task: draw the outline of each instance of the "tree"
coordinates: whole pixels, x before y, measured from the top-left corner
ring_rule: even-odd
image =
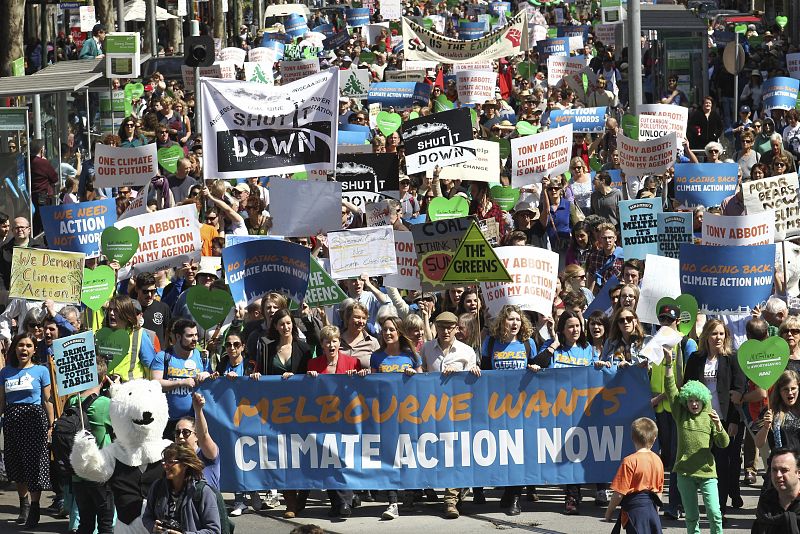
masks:
[[[24,31],[25,9],[25,0],[6,0],[0,3],[0,20],[4,21],[0,25],[0,67],[1,65],[0,75],[7,76],[11,74],[11,62],[23,56],[24,54],[24,44],[23,39]]]
[[[226,41],[225,20],[225,16],[223,12],[223,0],[213,0],[214,11],[213,20],[213,37],[221,39],[222,48],[228,46]]]
[[[105,25],[110,32],[116,31],[116,9],[114,0],[94,0],[96,17],[101,23]]]

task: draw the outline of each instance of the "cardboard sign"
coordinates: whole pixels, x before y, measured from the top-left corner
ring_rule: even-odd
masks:
[[[658,253],[658,215],[662,210],[662,200],[658,198],[621,201],[619,205],[619,215],[624,255],[625,259],[645,259],[647,255],[654,255]]]
[[[540,182],[543,176],[554,176],[568,171],[572,147],[573,131],[572,124],[566,126],[557,128],[533,135],[511,139],[512,177],[512,186],[519,187]]]
[[[379,227],[375,228],[364,228],[328,233],[328,246],[332,278],[338,280],[352,278],[357,278],[364,274],[371,276],[377,276],[385,274],[394,274],[397,270],[393,230],[389,227]]]
[[[787,174],[750,181],[742,184],[743,199],[747,213],[752,214],[768,211],[775,211],[775,240],[782,240],[787,237],[797,236],[800,232],[800,206],[798,206],[798,176],[796,172]]]
[[[453,255],[473,221],[472,217],[463,217],[413,225],[412,230],[413,238],[417,256],[417,264],[423,291],[429,291],[440,290],[447,285],[442,279]]]
[[[159,174],[157,166],[158,160],[156,143],[149,144],[139,147],[115,147],[98,143],[95,148],[94,160],[95,164],[95,187],[127,187],[148,184],[152,178]]]
[[[437,197],[430,201],[428,208],[428,218],[432,221],[438,221],[448,219],[459,218],[467,216],[469,212],[469,201],[461,195],[457,195],[449,199],[442,197]]]
[[[519,246],[504,246],[493,250],[511,277],[511,282],[481,282],[481,291],[490,315],[497,316],[503,305],[516,305],[523,309],[537,312],[547,316],[552,313],[552,305],[555,292],[559,258],[557,253],[537,247]]]
[[[311,268],[307,290],[305,296],[305,303],[312,307],[327,306],[341,303],[348,298],[347,295],[331,277],[315,257],[311,256],[310,263]]]
[[[58,303],[67,303],[76,304],[80,302],[83,277],[84,254],[80,253],[41,249],[14,247],[13,249],[8,297],[40,301],[44,301],[50,299]]]
[[[577,108],[564,110],[554,109],[550,112],[549,120],[551,128],[556,128],[571,124],[574,132],[593,133],[599,133],[605,130],[607,107],[600,107]]]
[[[675,165],[675,199],[684,206],[690,207],[699,205],[711,207],[720,205],[725,198],[734,194],[738,183],[738,165],[734,163],[702,163],[696,164],[680,163]]]
[[[468,108],[460,108],[433,114],[408,121],[402,125],[405,148],[407,170],[409,174],[421,172],[437,167],[442,167],[471,160],[475,157],[475,151],[467,143],[473,140],[472,124]]]
[[[48,206],[41,206],[42,220],[48,245],[53,249],[65,251],[84,253],[88,257],[96,257],[100,255],[100,237],[103,230],[115,223],[117,219],[115,199],[106,199],[98,201]]]
[[[423,83],[426,77],[426,72],[422,69],[414,69],[416,70],[400,71],[384,71],[384,80],[387,82],[404,82]]]
[[[270,178],[270,212],[273,218],[273,231],[277,234],[290,237],[302,237],[313,236],[340,229],[342,225],[341,218],[342,184],[335,182],[309,181],[299,181],[280,178]]]
[[[678,106],[665,104],[647,104],[638,107],[639,117],[639,127],[638,140],[643,141],[655,139],[666,136],[673,131],[677,136],[679,147],[683,146],[688,118],[688,108],[682,106]]]
[[[89,331],[62,338],[54,339],[52,344],[54,365],[56,377],[56,391],[59,396],[67,395],[84,391],[99,384],[95,351],[95,342],[93,332]]]
[[[482,104],[488,100],[494,98],[497,85],[497,74],[493,72],[481,71],[460,71],[456,73],[458,96],[459,101],[463,104]]]
[[[252,62],[245,62],[244,67],[245,81],[270,85],[274,85],[274,77],[271,65],[267,64]]]
[[[346,97],[351,98],[362,99],[367,98],[371,80],[370,71],[366,69],[352,69],[340,70],[339,75],[339,79],[340,95]]]
[[[379,201],[388,197],[394,197],[399,187],[399,160],[395,154],[373,154],[353,154],[339,155],[335,175],[336,181],[341,183],[342,197],[356,206],[363,209],[367,203]]]
[[[414,240],[412,232],[394,230],[395,253],[397,264],[397,271],[395,274],[385,275],[383,279],[385,286],[401,289],[416,290],[421,290]]]
[[[320,73],[320,64],[317,58],[294,61],[281,61],[281,72],[283,83],[290,83],[315,74]]]
[[[620,169],[629,176],[642,176],[648,174],[662,174],[675,163],[675,155],[677,148],[677,136],[673,131],[669,135],[648,141],[639,141],[631,139],[621,134],[617,135],[617,146],[620,157]]]
[[[124,212],[118,216],[118,220],[122,220],[133,216],[148,213],[147,206],[147,202],[149,194],[149,190],[150,184],[146,184],[139,192],[135,198],[130,202]],[[117,213],[115,209],[113,213]]]
[[[439,179],[460,180],[465,180],[485,182],[500,182],[500,148],[498,143],[491,141],[475,139],[469,142],[469,146],[475,151],[475,155],[474,159],[461,163],[444,167],[440,169]]]
[[[745,341],[739,348],[737,358],[741,369],[748,378],[759,387],[766,390],[772,387],[786,368],[791,351],[785,339],[777,336],[772,336],[762,341],[753,339]]]
[[[750,215],[738,216],[726,216],[709,213],[704,214],[702,230],[702,245],[733,246],[766,245],[774,242],[775,226],[774,212],[763,212]]]
[[[122,266],[126,265],[131,258],[135,255],[139,244],[139,235],[136,228],[128,226],[119,228],[113,226],[104,230],[101,235],[101,246],[103,254],[111,262],[117,262]]]
[[[391,218],[393,210],[388,201],[384,200],[384,201],[373,202],[367,203],[366,207],[364,211],[366,218],[367,227],[391,226]]]
[[[512,282],[511,277],[491,246],[486,239],[475,222],[473,222],[455,252],[441,280],[446,283],[471,282]]]
[[[663,306],[668,305],[676,307],[680,310],[680,317],[678,325],[678,330],[685,336],[690,335],[695,326],[698,313],[698,306],[697,301],[691,294],[682,294],[676,298],[668,297],[664,297],[656,303],[655,314]]]
[[[221,61],[229,61],[239,66],[243,65],[247,56],[247,51],[241,48],[237,47],[227,47],[223,48],[219,51],[218,58]]]
[[[690,212],[668,212],[668,213],[657,213],[658,233],[658,255],[671,258],[679,258],[680,244],[693,242],[693,214]]]
[[[306,247],[291,242],[274,239],[261,239],[244,242],[224,248],[222,257],[226,282],[237,306],[249,304],[270,292],[277,292],[298,303],[303,300],[307,289],[310,273],[310,250]]]
[[[679,260],[652,255],[647,255],[645,259],[646,269],[642,280],[640,296],[636,310],[641,323],[658,324],[657,313],[657,304],[664,296],[675,297],[681,294],[679,271]],[[616,287],[613,285],[606,285],[610,288]],[[601,293],[605,294],[607,292],[601,289]]]

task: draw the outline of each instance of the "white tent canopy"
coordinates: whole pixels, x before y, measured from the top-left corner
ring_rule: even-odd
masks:
[[[146,20],[147,10],[145,0],[133,0],[125,3],[124,8],[124,20],[127,22],[143,22]],[[171,19],[176,19],[177,17],[169,13],[166,9],[156,6],[156,21],[165,21]]]

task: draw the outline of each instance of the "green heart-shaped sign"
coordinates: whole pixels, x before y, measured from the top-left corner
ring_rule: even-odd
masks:
[[[736,24],[734,28],[735,32],[739,34],[743,34],[747,32],[747,25],[745,24]]]
[[[539,127],[532,125],[526,121],[518,121],[516,124],[516,129],[518,133],[522,136],[535,134],[539,132]]]
[[[92,269],[84,269],[82,290],[81,295],[81,301],[89,308],[94,311],[98,311],[108,300],[113,295],[115,287],[115,275],[114,271],[110,266],[102,265]]]
[[[375,62],[375,55],[373,52],[364,50],[359,55],[359,61],[361,62],[365,62],[371,64]]]
[[[129,83],[125,85],[124,91],[126,98],[140,98],[144,93],[144,85],[141,83]]]
[[[632,139],[638,140],[639,121],[637,116],[632,115],[628,114],[623,114],[621,121],[621,125],[624,135]]]
[[[518,188],[499,186],[495,186],[490,189],[492,198],[500,207],[502,209],[507,211],[512,209],[517,203],[520,197],[520,191]]]
[[[170,147],[162,147],[157,152],[157,157],[159,165],[172,174],[176,173],[178,160],[185,156],[182,148],[177,144]]]
[[[393,133],[398,130],[402,122],[402,118],[399,114],[382,111],[377,114],[376,123],[378,128],[384,136],[388,137]]]
[[[677,307],[680,311],[680,320],[678,326],[678,330],[685,336],[689,334],[695,326],[698,310],[698,305],[696,299],[692,295],[686,294],[682,294],[676,299],[669,297],[664,297],[659,300],[656,306],[656,314],[663,305],[669,305]]]
[[[590,163],[590,169],[596,172],[600,172],[602,168],[602,163],[598,158],[596,155],[594,155],[590,157],[589,165]]]
[[[431,19],[426,17],[422,20],[422,24],[425,29],[430,30],[432,29],[434,25],[434,21]]]
[[[437,197],[432,200],[428,207],[428,214],[430,221],[435,221],[454,218],[464,217],[468,215],[469,211],[469,202],[463,197],[459,195],[449,199],[442,197]]]
[[[477,127],[478,125],[478,118],[477,113],[474,108],[468,108],[470,109],[470,113],[471,121],[473,128]]]
[[[747,340],[738,348],[738,362],[745,375],[754,383],[764,390],[769,389],[777,380],[786,368],[790,352],[788,344],[782,337],[772,336],[763,341],[753,340]]]
[[[785,16],[777,16],[775,17],[775,21],[782,29],[786,26],[788,22],[788,18]]]
[[[233,298],[229,292],[219,289],[213,289],[209,290],[207,287],[195,285],[187,291],[186,300],[187,306],[195,321],[202,327],[207,330],[221,323],[226,318],[230,311],[234,306]]]
[[[505,159],[509,157],[511,153],[510,140],[508,139],[502,138],[497,141],[499,145],[499,153],[501,159]]]
[[[114,367],[120,364],[125,355],[129,353],[131,349],[131,342],[130,333],[125,329],[114,330],[108,327],[104,327],[95,332],[95,341],[97,353],[111,360],[111,362],[108,366],[108,372],[112,375]],[[125,372],[127,377],[127,368]]]
[[[108,258],[109,262],[116,261],[123,267],[135,255],[139,245],[139,235],[136,228],[130,227],[117,228],[115,227],[108,227],[101,233],[101,252]]]
[[[409,113],[409,119],[412,120],[420,117],[419,112],[413,111]]]
[[[442,94],[435,100],[434,107],[434,112],[440,112],[449,110],[454,108],[454,104],[448,99],[446,95]]]

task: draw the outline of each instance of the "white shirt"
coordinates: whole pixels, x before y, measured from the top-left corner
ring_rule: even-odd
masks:
[[[424,343],[421,350],[421,355],[423,362],[423,368],[428,372],[439,372],[448,367],[455,366],[458,371],[466,371],[475,366],[477,361],[475,352],[471,347],[464,343],[455,339],[446,354],[436,338]]]
[[[704,382],[710,391],[711,393],[712,407],[718,414],[721,413],[719,397],[717,390],[717,382],[719,363],[719,357],[712,359],[707,358],[704,369]]]

